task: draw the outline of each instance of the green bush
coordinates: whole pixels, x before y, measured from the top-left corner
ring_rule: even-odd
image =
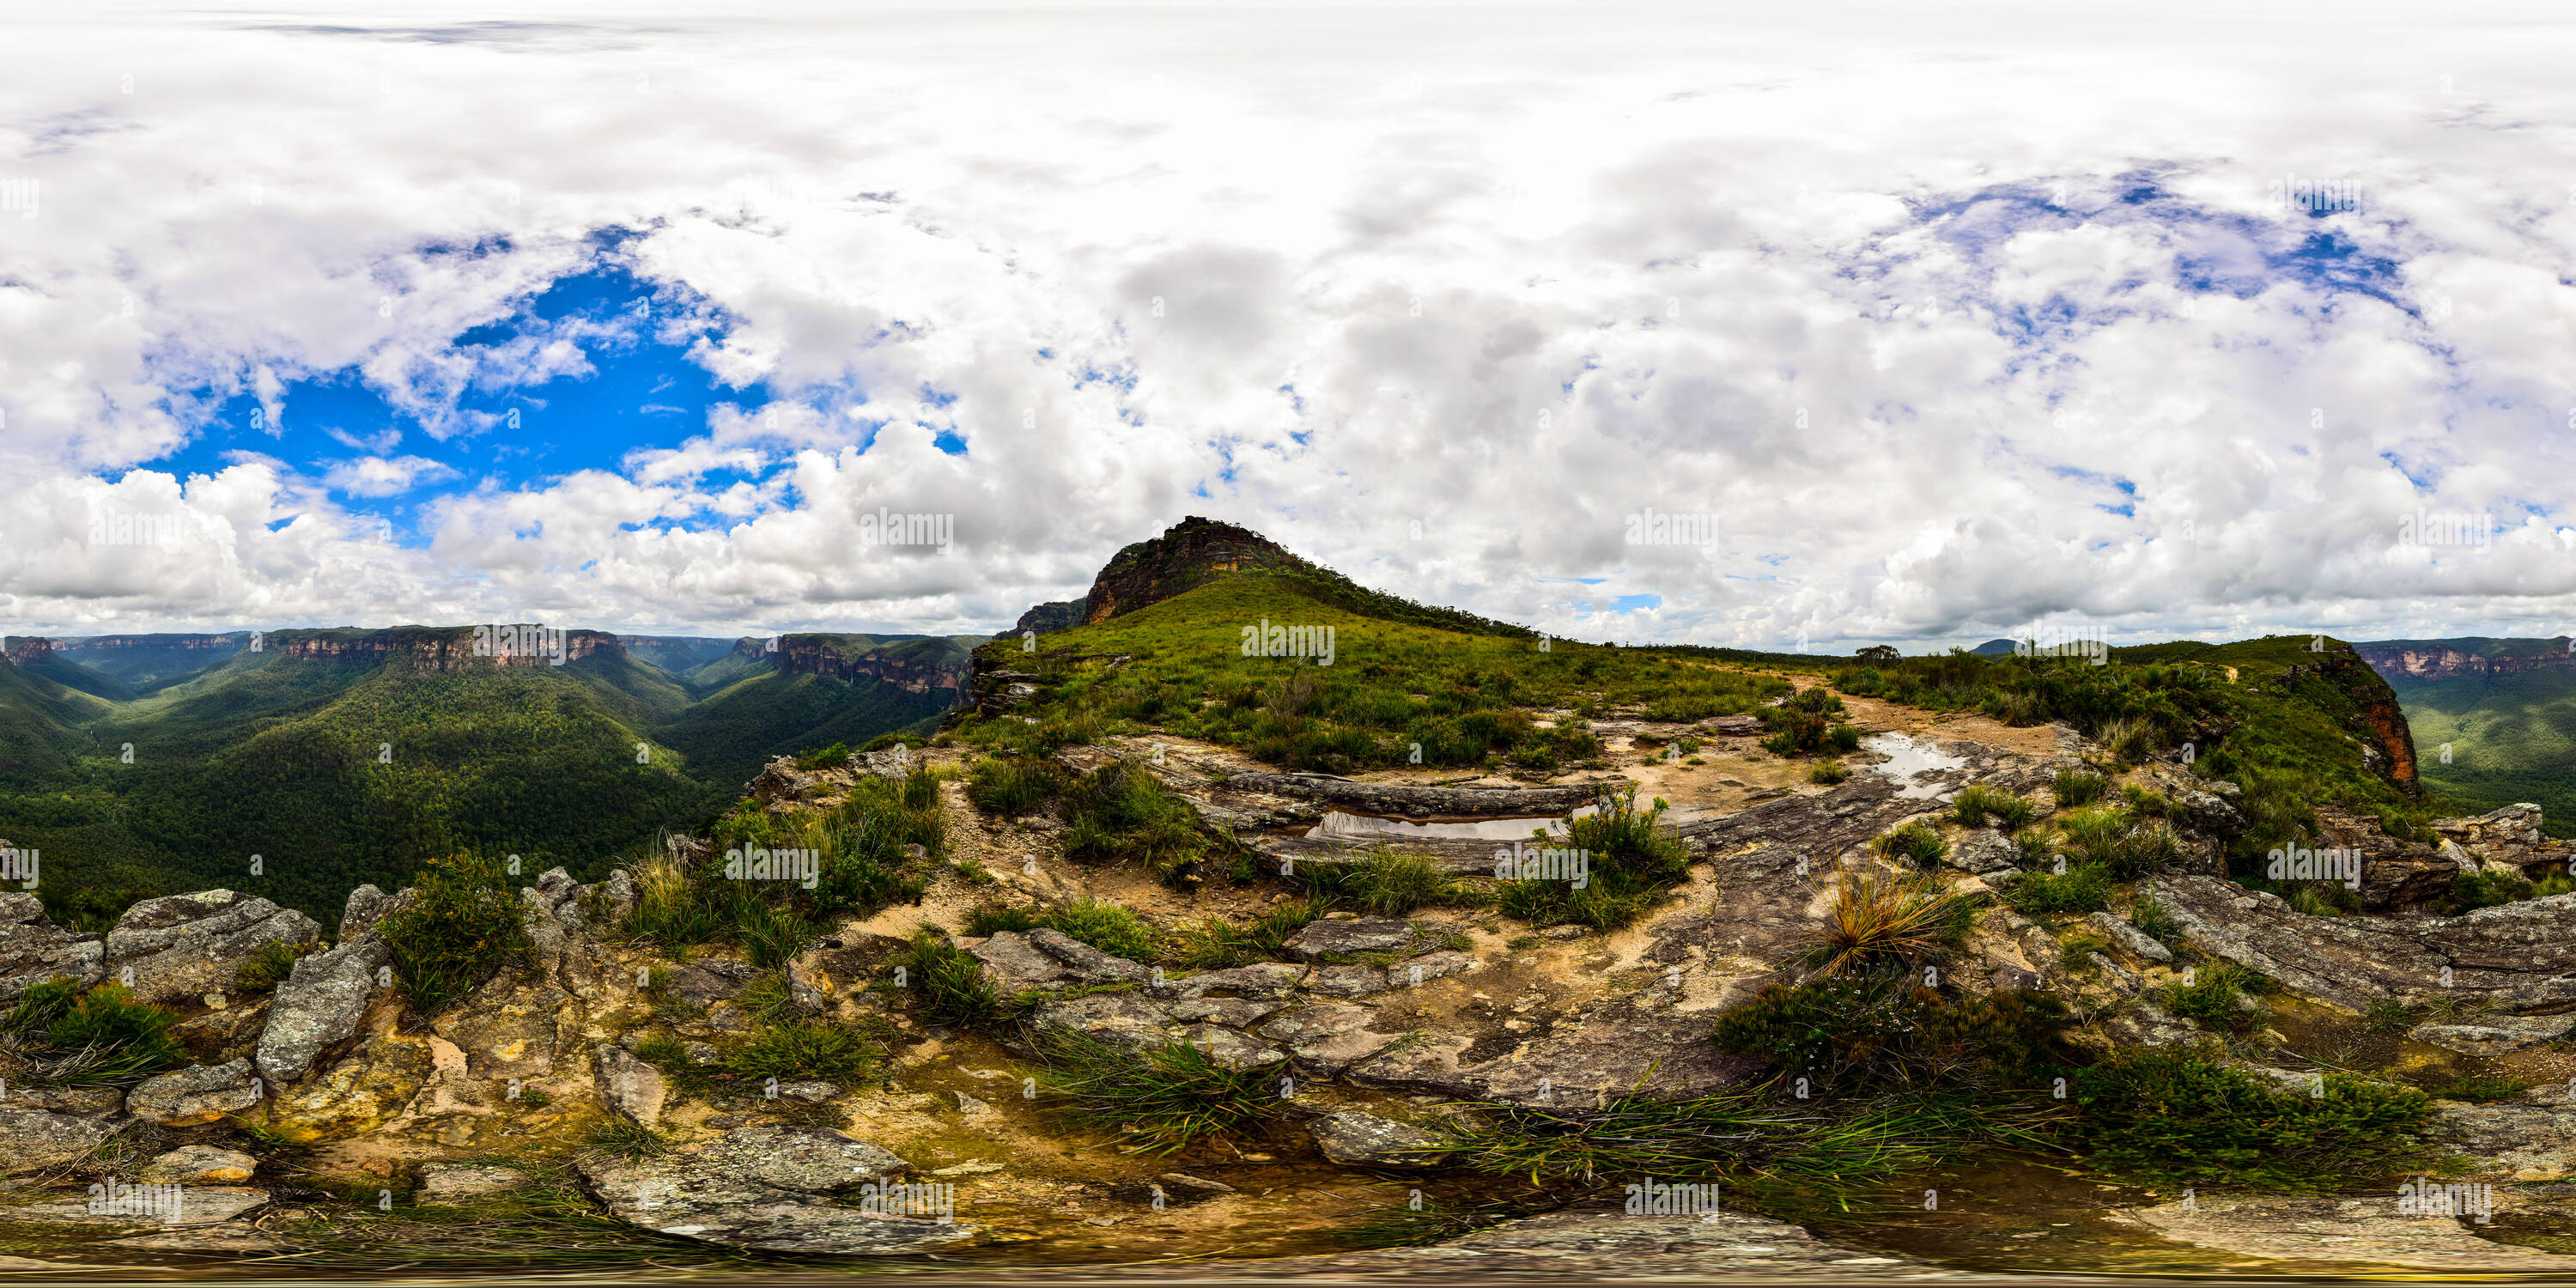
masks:
[[[2102,911],[2107,909],[2115,884],[2109,870],[2098,865],[2072,865],[2064,872],[2027,872],[2009,882],[2000,893],[2006,905],[2027,917]]]
[[[1338,892],[1370,915],[1386,917],[1401,916],[1423,907],[1459,903],[1467,900],[1466,891],[1435,859],[1381,845],[1349,868]]]
[[[2433,1108],[2418,1091],[2344,1077],[2325,1078],[2322,1096],[2273,1088],[2227,1066],[2217,1053],[2204,1049],[2130,1046],[2071,1076],[2072,1127],[2089,1163],[2117,1178],[2155,1186],[2252,1187],[2314,1194],[2346,1190],[2367,1179],[2421,1167],[2426,1152],[2412,1137],[2431,1123]]]
[[[1852,771],[1839,760],[1823,759],[1812,764],[1807,775],[1809,781],[1820,785],[1831,786],[1847,781],[1852,777]]]
[[[1285,940],[1324,914],[1329,905],[1325,900],[1309,898],[1272,906],[1244,927],[1213,917],[1182,927],[1174,937],[1172,960],[1183,969],[1197,970],[1230,968],[1275,958],[1284,948]]]
[[[2148,893],[2140,896],[2131,909],[2130,920],[2135,928],[2152,939],[2169,944],[2181,935],[2181,926],[2167,906]]]
[[[1110,955],[1138,961],[1154,961],[1156,950],[1154,933],[1133,910],[1114,902],[1084,896],[1047,910],[1040,923]]]
[[[914,932],[898,961],[907,971],[915,1012],[928,1023],[974,1028],[988,1026],[1003,1018],[1007,1010],[1004,999],[983,976],[982,963],[969,952],[954,945],[942,928],[925,923]]]
[[[279,940],[272,940],[260,945],[237,969],[235,981],[237,989],[249,995],[271,992],[290,975],[294,963],[306,952],[306,946]]]
[[[1760,1058],[1783,1078],[1807,1077],[1813,1091],[1935,1087],[2026,1088],[2041,1085],[2048,1073],[2064,1062],[2058,1048],[2070,1018],[2063,1002],[2047,994],[2021,991],[1961,996],[1943,994],[1910,978],[1827,979],[1798,985],[1776,984],[1718,1021],[1712,1040],[1721,1051]]]
[[[1872,850],[1881,857],[1906,862],[1918,868],[1929,868],[1935,865],[1949,848],[1937,832],[1929,825],[1919,822],[1911,822],[1873,839]]]
[[[1988,826],[1989,819],[2004,831],[2015,832],[2029,825],[2036,816],[2036,807],[2019,796],[1980,782],[1963,789],[1953,799],[1952,811],[1954,819],[1963,827],[1980,828]]]
[[[111,983],[86,990],[67,978],[57,977],[28,986],[4,1023],[9,1032],[49,1057],[34,1073],[41,1080],[78,1083],[123,1079],[185,1062],[186,1053],[169,1032],[179,1017],[172,1013],[134,1000],[127,990]]]
[[[1150,771],[1119,761],[1086,775],[1066,790],[1067,824],[1064,840],[1067,855],[1087,861],[1138,861],[1163,880],[1175,880],[1212,849],[1193,808],[1166,788]]]
[[[461,855],[426,863],[416,881],[414,901],[379,922],[379,932],[389,950],[399,986],[414,1012],[430,1016],[451,1005],[504,967],[524,960],[531,945],[522,917],[525,905],[499,859]]]
[[[1495,906],[1505,914],[1536,925],[1581,924],[1603,932],[1625,927],[1668,896],[1668,890],[1688,879],[1689,860],[1677,837],[1660,823],[1668,803],[1657,798],[1647,810],[1638,808],[1633,784],[1607,799],[1593,812],[1570,819],[1564,839],[1535,835],[1533,843],[1541,847],[1583,850],[1589,855],[1585,888],[1575,889],[1569,880],[1506,879],[1496,886]]]
[[[972,803],[989,814],[1015,816],[1031,812],[1062,790],[1066,776],[1053,760],[1031,757],[987,757],[979,761],[970,776],[965,792]]]
[[[2109,781],[2103,775],[2082,769],[2059,768],[2053,776],[2052,792],[2058,809],[2079,807],[2102,799],[2109,789]]]
[[[740,1077],[756,1081],[772,1077],[785,1081],[820,1080],[847,1082],[868,1078],[884,1066],[884,1047],[848,1028],[818,1020],[799,1019],[769,1026],[725,1058],[726,1068]]]
[[[2239,1034],[2250,1032],[2260,1024],[2261,1012],[2242,1005],[2243,991],[2250,991],[2250,973],[2229,962],[2214,962],[2192,968],[2190,983],[2177,980],[2167,983],[2163,989],[2166,1009],[2177,1016],[2197,1022],[2205,1028]]]
[[[807,771],[842,768],[846,766],[852,753],[846,743],[837,741],[821,749],[803,754],[795,762],[798,768]]]
[[[2462,1077],[2424,1086],[2423,1091],[2432,1098],[2477,1103],[2491,1103],[2516,1098],[2532,1084],[2525,1080],[2499,1077]]]

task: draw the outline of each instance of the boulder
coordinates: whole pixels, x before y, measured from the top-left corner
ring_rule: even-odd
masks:
[[[84,987],[105,979],[105,945],[100,935],[68,931],[51,925],[36,894],[21,891],[0,893],[0,1004],[13,1002],[30,986],[61,975]]]
[[[1344,920],[1325,919],[1312,922],[1287,939],[1284,947],[1310,961],[1332,954],[1349,954],[1399,951],[1412,944],[1413,928],[1401,920],[1374,918],[1357,918]]]
[[[389,963],[389,953],[381,941],[371,938],[345,941],[331,950],[298,959],[288,980],[277,988],[255,1057],[259,1071],[274,1084],[290,1083],[305,1076],[325,1050],[353,1035],[378,989],[378,971]]]
[[[222,1065],[198,1066],[155,1076],[137,1084],[127,1096],[126,1108],[136,1117],[167,1127],[195,1126],[219,1121],[224,1116],[256,1105],[261,1095],[250,1059],[238,1059]]]
[[[664,1107],[667,1090],[664,1078],[657,1068],[613,1044],[601,1044],[596,1050],[595,1082],[602,1104],[617,1114],[647,1128],[657,1126]]]
[[[760,1251],[844,1255],[900,1255],[974,1238],[978,1230],[950,1219],[861,1210],[823,1201],[823,1195],[857,1186],[885,1186],[908,1165],[887,1150],[817,1127],[746,1127],[666,1153],[635,1159],[593,1156],[579,1162],[585,1181],[612,1213],[634,1225],[683,1238]],[[899,1191],[888,1205],[898,1212],[917,1210],[933,1192]]]
[[[2576,1175],[2576,1108],[2504,1104],[2472,1105],[2444,1102],[2437,1104],[2433,1134],[2456,1144],[2474,1160],[2475,1171],[2488,1174],[2500,1173],[2520,1182],[2562,1182]]]
[[[1089,985],[1117,983],[1148,983],[1153,977],[1153,969],[1130,960],[1114,956],[1055,930],[1041,927],[1025,932],[1025,938],[1032,947],[1061,963],[1077,982]]]
[[[1365,1113],[1348,1110],[1322,1116],[1309,1123],[1309,1130],[1321,1151],[1330,1161],[1347,1166],[1420,1167],[1437,1163],[1446,1149],[1442,1138],[1421,1129]]]
[[[6,1211],[11,1222],[117,1227],[149,1227],[166,1231],[220,1225],[268,1203],[267,1191],[237,1186],[186,1186],[179,1191],[176,1213],[158,1206],[157,1195],[135,1194],[138,1204],[128,1211],[113,1211],[93,1213],[90,1198],[9,1207]],[[263,1251],[279,1246],[259,1239],[214,1244],[165,1235],[153,1241],[118,1240],[115,1246],[192,1250]]]
[[[1317,967],[1303,985],[1308,992],[1321,996],[1348,999],[1362,997],[1385,991],[1391,987],[1386,969],[1353,964]]]
[[[1262,1069],[1280,1064],[1288,1058],[1283,1048],[1232,1029],[1210,1024],[1197,1024],[1185,1030],[1180,1040],[1207,1053],[1211,1060],[1227,1069],[1239,1071]]]
[[[1168,1014],[1150,1000],[1133,993],[1104,993],[1042,1003],[1031,1011],[1026,1022],[1040,1032],[1083,1034],[1113,1047],[1133,1051],[1159,1047],[1177,1039],[1179,1027]]]
[[[319,943],[321,926],[300,912],[281,908],[267,899],[220,889],[144,900],[128,908],[104,940],[106,976],[126,984],[140,1000],[160,1004],[195,1004],[206,995],[237,992],[240,967],[265,945],[278,942],[303,947]]]
[[[1390,988],[1412,987],[1475,970],[1481,963],[1466,951],[1440,950],[1389,966],[1385,972],[1386,985]]]
[[[125,1107],[126,1093],[116,1086],[104,1084],[83,1084],[67,1086],[25,1086],[7,1087],[5,1097],[0,1097],[0,1108],[27,1110],[44,1110],[81,1116],[100,1116],[117,1114]]]
[[[2020,857],[2019,847],[1999,829],[1983,828],[1969,831],[1963,839],[1955,845],[1945,861],[1950,865],[1972,873],[1983,875],[2012,870],[2018,865]]]
[[[13,1175],[54,1167],[81,1158],[113,1133],[114,1128],[103,1120],[37,1110],[0,1112],[0,1175]]]
[[[1258,1000],[1239,998],[1205,998],[1174,1002],[1167,1010],[1173,1020],[1183,1023],[1211,1023],[1247,1030],[1282,1009],[1286,1002],[1279,1000]]]
[[[190,1186],[238,1184],[250,1180],[257,1167],[257,1159],[246,1153],[203,1144],[191,1144],[157,1156],[138,1173],[137,1180],[143,1183],[173,1183]]]
[[[527,1185],[531,1179],[527,1173],[509,1167],[431,1162],[420,1167],[418,1186],[414,1194],[415,1203],[448,1204]]]
[[[1230,996],[1263,1000],[1283,1000],[1291,997],[1308,972],[1305,967],[1285,963],[1266,962],[1194,975],[1178,981],[1172,986],[1179,997],[1186,999],[1196,999],[1211,996]]]
[[[2160,962],[2170,962],[2174,954],[2168,947],[2139,930],[2131,923],[2106,911],[2098,911],[2089,915],[2088,924],[2100,932],[2117,948],[2133,957]]]

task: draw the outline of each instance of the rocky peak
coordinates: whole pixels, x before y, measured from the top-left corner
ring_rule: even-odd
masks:
[[[1191,515],[1158,537],[1123,548],[1103,568],[1083,603],[1081,625],[1099,623],[1188,591],[1224,573],[1264,568],[1312,571],[1314,566],[1260,535],[1235,525]]]

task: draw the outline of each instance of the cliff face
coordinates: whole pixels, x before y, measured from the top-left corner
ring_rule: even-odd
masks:
[[[968,659],[930,661],[873,649],[854,650],[826,635],[786,635],[778,637],[776,651],[771,653],[765,640],[747,637],[737,643],[735,653],[770,658],[781,671],[790,674],[816,674],[846,681],[868,678],[918,693],[947,690],[959,704],[966,701],[971,687],[971,665]]]
[[[12,641],[0,655],[10,662],[20,666],[29,666],[55,655],[52,640],[42,637],[11,637]]]
[[[1125,547],[1102,569],[1083,605],[1081,624],[1096,624],[1195,588],[1222,573],[1260,568],[1311,570],[1313,566],[1255,532],[1192,515],[1157,538]]]
[[[2357,652],[2383,676],[2430,680],[2462,676],[2498,676],[2576,667],[2576,652],[2570,652],[2568,636],[2545,640],[2512,642],[2532,646],[2501,651],[2491,649],[2475,650],[2458,645],[2486,641],[2394,641],[2354,645]]]
[[[480,638],[486,652],[478,652],[477,629],[400,627],[379,631],[349,632],[278,632],[265,637],[263,651],[275,651],[298,660],[379,660],[387,664],[425,671],[450,672],[518,666],[545,666],[555,663],[557,640],[564,663],[619,647],[614,636],[596,631],[566,630],[554,635],[489,633]]]
[[[2359,727],[2351,731],[2362,740],[2366,766],[2409,794],[2421,794],[2411,728],[2393,691],[2379,673],[2358,655],[2338,655],[2287,669],[2280,678],[2287,684],[2303,676],[2314,676],[2338,687],[2350,702]]]
[[[1039,604],[1029,608],[1012,628],[1000,633],[996,638],[1013,638],[1031,630],[1042,635],[1084,624],[1088,602],[1088,598]]]

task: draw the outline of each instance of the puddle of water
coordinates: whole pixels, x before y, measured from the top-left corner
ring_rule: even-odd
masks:
[[[1924,783],[1917,780],[1921,774],[1965,768],[1967,758],[1940,752],[1930,740],[1918,741],[1904,734],[1884,733],[1865,738],[1861,744],[1864,748],[1888,757],[1887,761],[1867,766],[1868,771],[1888,777],[1897,784],[1899,797],[1928,800],[1946,799],[1954,790],[1938,782]]]
[[[1355,814],[1331,810],[1305,835],[1318,840],[1344,840],[1363,843],[1410,840],[1482,840],[1505,841],[1530,839],[1532,831],[1543,831],[1550,837],[1561,838],[1567,834],[1567,819],[1591,814],[1597,807],[1583,806],[1564,818],[1546,817],[1422,821]]]

